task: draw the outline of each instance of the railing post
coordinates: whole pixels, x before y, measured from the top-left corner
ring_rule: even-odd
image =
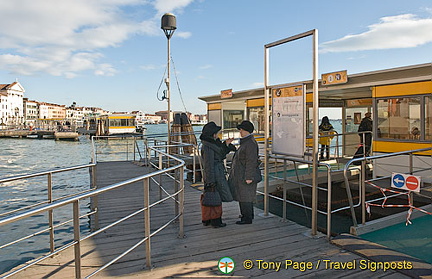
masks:
[[[411,151],[409,154],[409,172],[412,176],[413,172],[413,154]],[[412,191],[409,191],[409,199],[410,211],[412,208],[411,206],[413,205],[414,201],[413,202],[414,196]]]
[[[128,140],[129,142],[128,137],[126,137],[126,161],[128,161],[129,153],[129,148],[128,144],[130,144],[128,142]]]
[[[94,221],[92,230],[95,231],[99,229],[99,219],[98,200],[99,195],[96,195],[91,198],[91,208],[92,212],[96,212],[94,214]],[[90,168],[92,168],[92,189],[97,189],[97,184],[96,169],[96,165],[94,165]]]
[[[80,232],[79,211],[79,202],[78,200],[74,202],[73,203],[73,222],[74,236],[74,240],[75,244],[74,245],[75,265],[75,277],[76,279],[80,279],[81,277],[81,261],[80,240]]]
[[[327,173],[328,178],[327,183],[327,239],[330,240],[331,234],[331,216],[332,210],[331,206],[332,202],[332,189],[331,170],[331,166],[327,165],[328,175]]]
[[[137,138],[133,137],[133,161],[136,161],[136,147],[138,150],[138,146],[136,145],[137,143],[136,144],[136,139]]]
[[[179,172],[177,168],[174,172],[174,190],[175,194],[177,191],[178,193],[179,187],[177,180],[179,175]],[[174,200],[175,200],[175,215],[176,217],[179,213],[179,197],[180,196],[176,195]]]
[[[159,174],[159,199],[162,199],[162,174]],[[159,153],[159,170],[162,170],[163,168],[162,157],[162,153]]]
[[[287,221],[286,210],[286,190],[287,168],[287,164],[286,159],[284,159],[283,164],[283,176],[284,180],[283,187],[283,206],[282,221],[285,222]]]
[[[49,210],[48,212],[49,226],[49,233],[50,249],[51,253],[53,253],[55,249],[54,238],[54,221],[53,210]],[[52,194],[52,172],[48,173],[48,203],[52,203],[53,199]]]
[[[193,160],[193,165],[192,169],[193,173],[192,178],[192,183],[196,183],[196,157],[195,157],[197,153],[196,151],[196,147],[194,144],[192,148],[193,152],[193,156],[192,154]],[[225,162],[226,164],[226,161]]]
[[[144,227],[145,238],[147,238],[146,242],[146,266],[147,268],[151,268],[151,240],[150,236],[151,232],[150,227],[150,203],[149,182],[149,178],[145,178],[144,181],[144,209],[145,207],[144,214],[144,223],[145,229]]]
[[[413,154],[411,151],[409,154],[409,172],[412,176],[413,172]]]
[[[185,193],[184,178],[184,170],[182,166],[180,169],[179,167],[179,175],[181,192],[179,194],[180,211],[179,222],[179,238],[184,238],[184,197]]]
[[[362,224],[364,225],[366,221],[366,212],[365,197],[366,193],[365,188],[365,177],[366,161],[364,158],[361,163],[361,173],[360,175],[361,179],[360,183],[361,194],[360,192],[361,197],[361,201],[362,219]]]

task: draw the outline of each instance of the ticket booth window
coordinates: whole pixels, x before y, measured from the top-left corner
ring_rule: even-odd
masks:
[[[224,110],[223,113],[223,128],[224,130],[229,129],[237,129],[237,127],[244,119],[244,110]]]
[[[422,123],[421,122],[421,102],[419,97],[401,97],[399,98],[382,99],[377,101],[378,117],[378,138],[399,139],[403,139],[408,140],[412,139],[416,140],[420,139]]]
[[[251,108],[248,108],[248,118],[253,124],[255,128],[255,132],[258,133],[264,133],[265,128],[264,123],[265,116],[264,113],[264,108],[262,107],[255,107]]]

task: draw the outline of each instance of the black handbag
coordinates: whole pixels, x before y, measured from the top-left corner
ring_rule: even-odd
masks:
[[[215,188],[212,184],[212,186],[208,185],[205,185],[204,190],[202,202],[203,207],[204,206],[215,207],[220,206],[222,205],[222,201],[219,193]]]

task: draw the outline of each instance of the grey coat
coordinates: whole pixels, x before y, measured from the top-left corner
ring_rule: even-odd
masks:
[[[258,182],[261,181],[261,175],[259,171],[259,164],[258,145],[252,134],[248,136],[240,139],[240,146],[234,156],[228,181],[234,200],[241,202],[251,202],[255,201],[256,191]],[[245,180],[252,180],[252,184],[247,184]]]
[[[201,156],[203,160],[203,164],[204,180],[205,184],[216,184],[216,189],[219,193],[223,202],[227,202],[234,201],[230,190],[228,184],[226,177],[226,172],[224,164],[224,160],[227,154],[231,151],[235,151],[237,149],[231,144],[227,146],[224,142],[223,144],[219,139],[215,140],[202,140]]]

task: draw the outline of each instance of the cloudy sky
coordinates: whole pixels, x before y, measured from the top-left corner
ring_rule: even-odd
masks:
[[[148,113],[166,109],[166,101],[159,101],[165,86],[162,82],[166,72],[167,40],[160,27],[161,16],[167,12],[175,13],[178,27],[171,40],[173,67],[171,71],[171,107],[175,110],[186,110],[204,114],[207,106],[197,97],[217,94],[223,89],[243,90],[263,86],[263,45],[271,42],[313,29],[319,30],[319,74],[346,69],[351,74],[395,67],[432,62],[432,4],[431,0],[327,1],[314,0],[294,1],[272,0],[27,0],[0,0],[0,83],[7,84],[18,80],[26,90],[25,96],[31,99],[68,105],[75,101],[78,105],[101,107],[113,111],[141,110]],[[306,38],[290,44],[278,47],[270,52],[270,80],[272,84],[311,79],[311,38]]]

